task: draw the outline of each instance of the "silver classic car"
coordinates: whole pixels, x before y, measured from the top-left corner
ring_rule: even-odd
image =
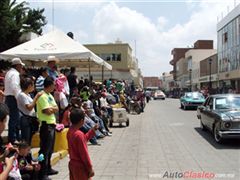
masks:
[[[213,132],[214,138],[216,142],[221,143],[223,139],[230,138],[240,138],[240,95],[230,94],[220,94],[216,95],[211,95],[208,97],[203,105],[198,107],[197,112],[197,116],[199,120],[200,118],[200,123],[202,130],[206,130],[207,129]]]

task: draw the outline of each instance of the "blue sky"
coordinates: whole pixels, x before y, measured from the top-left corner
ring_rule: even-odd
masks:
[[[114,42],[117,38],[129,44],[133,49],[133,54],[135,54],[135,47],[134,43],[136,40],[136,54],[139,61],[139,66],[142,71],[144,76],[159,76],[164,72],[168,72],[172,70],[172,66],[169,65],[169,61],[172,59],[171,50],[176,47],[185,47],[190,46],[199,39],[210,39],[214,40],[216,45],[217,32],[216,31],[217,17],[226,16],[228,7],[230,11],[234,6],[234,0],[170,0],[130,1],[126,0],[122,1],[72,0],[54,0],[54,28],[58,28],[66,33],[70,31],[74,33],[76,40],[83,44],[100,43],[105,43]],[[44,32],[51,31],[53,23],[52,18],[52,0],[29,0],[30,6],[34,8],[45,8],[44,14],[47,18],[48,23],[44,29]],[[236,0],[236,4],[239,4],[239,0]]]

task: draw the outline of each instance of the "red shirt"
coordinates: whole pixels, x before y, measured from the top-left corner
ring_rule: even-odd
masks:
[[[70,161],[77,161],[79,166],[80,164],[82,168],[88,171],[90,171],[92,168],[92,164],[89,155],[87,146],[87,142],[95,135],[94,129],[93,131],[92,129],[85,134],[79,130],[72,127],[70,127],[68,132],[67,135],[68,145],[68,149],[70,157]]]

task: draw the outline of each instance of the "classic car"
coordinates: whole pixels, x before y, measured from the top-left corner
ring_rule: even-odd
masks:
[[[201,93],[197,92],[186,92],[180,99],[180,103],[181,109],[182,107],[185,111],[188,108],[196,108],[201,105],[205,102],[205,98],[204,97]]]
[[[211,95],[208,97],[203,105],[198,107],[197,112],[197,116],[199,120],[200,118],[200,125],[202,129],[203,130],[207,130],[207,129],[213,132],[214,138],[216,142],[221,143],[224,139],[231,138],[240,138],[240,95],[226,94],[220,94],[218,95]]]
[[[165,100],[166,96],[163,91],[159,90],[156,90],[154,94],[154,98],[153,96],[154,100],[159,99]]]

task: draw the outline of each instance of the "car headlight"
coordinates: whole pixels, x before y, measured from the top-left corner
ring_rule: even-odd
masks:
[[[225,122],[224,125],[224,127],[228,129],[232,126],[231,122]]]

